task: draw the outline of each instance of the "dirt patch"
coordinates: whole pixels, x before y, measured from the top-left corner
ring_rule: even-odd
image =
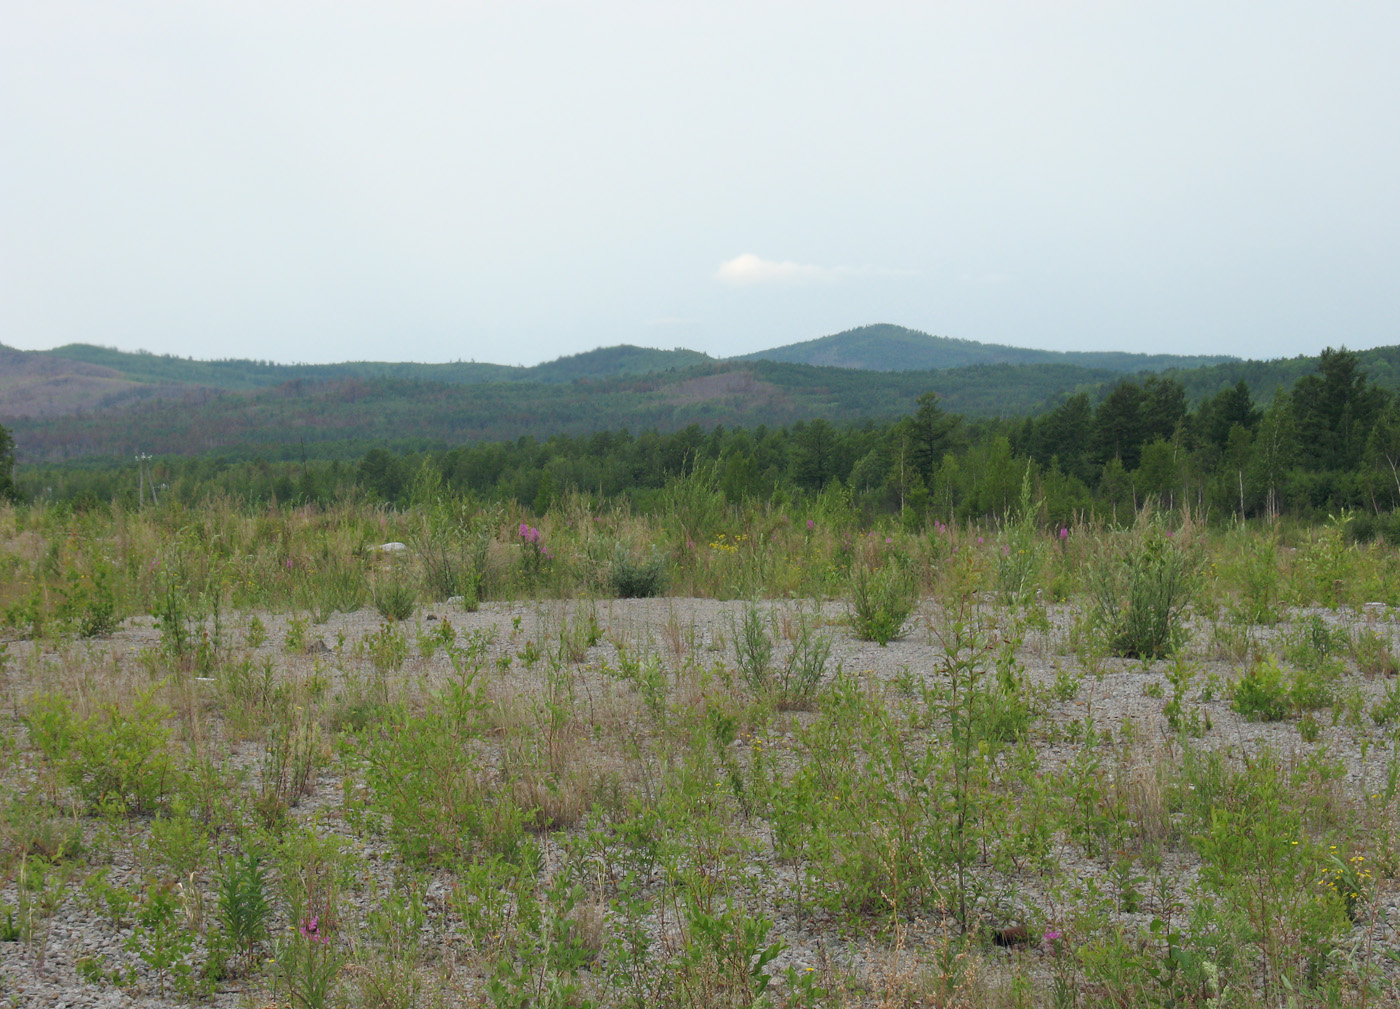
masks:
[[[686,405],[728,399],[743,399],[747,405],[778,403],[784,400],[783,391],[775,385],[757,379],[748,371],[729,371],[719,374],[700,376],[687,380],[673,387],[667,394],[668,401],[677,405]]]

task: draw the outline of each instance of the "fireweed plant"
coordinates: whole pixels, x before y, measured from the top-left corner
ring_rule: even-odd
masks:
[[[255,1005],[736,1006],[1394,1005],[1385,914],[1400,866],[1400,692],[1393,683],[1400,559],[1391,547],[1354,539],[1355,522],[1216,528],[1179,514],[1145,514],[1127,529],[1047,516],[1029,484],[999,522],[969,526],[907,508],[897,521],[868,520],[842,488],[734,505],[703,467],[636,505],[556,492],[543,512],[452,497],[422,473],[407,507],[250,508],[225,498],[132,510],[0,506],[0,949],[17,977],[50,971],[64,986],[193,999],[224,991]]]

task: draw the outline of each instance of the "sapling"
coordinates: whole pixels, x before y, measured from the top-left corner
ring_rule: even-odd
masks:
[[[251,852],[238,857],[231,857],[224,862],[216,880],[218,921],[224,934],[235,949],[251,963],[255,947],[267,938],[267,924],[271,909],[267,896],[266,877],[260,859]]]

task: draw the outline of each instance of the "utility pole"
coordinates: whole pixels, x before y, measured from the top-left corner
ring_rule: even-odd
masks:
[[[139,453],[134,457],[138,463],[139,484],[138,495],[138,503],[140,507],[144,507],[145,489],[147,482],[150,486],[150,492],[153,505],[158,507],[158,502],[156,494],[156,488],[153,473],[149,472],[149,463],[152,457],[145,453]]]

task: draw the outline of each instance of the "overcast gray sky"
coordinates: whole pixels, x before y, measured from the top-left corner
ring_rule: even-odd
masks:
[[[0,0],[0,343],[32,350],[76,341],[200,357],[252,357],[288,361],[472,359],[523,364],[620,342],[737,354],[882,321],[972,340],[1061,349],[1116,349],[1270,357],[1400,342],[1400,3],[1385,2],[1186,2],[662,3],[427,3]]]

